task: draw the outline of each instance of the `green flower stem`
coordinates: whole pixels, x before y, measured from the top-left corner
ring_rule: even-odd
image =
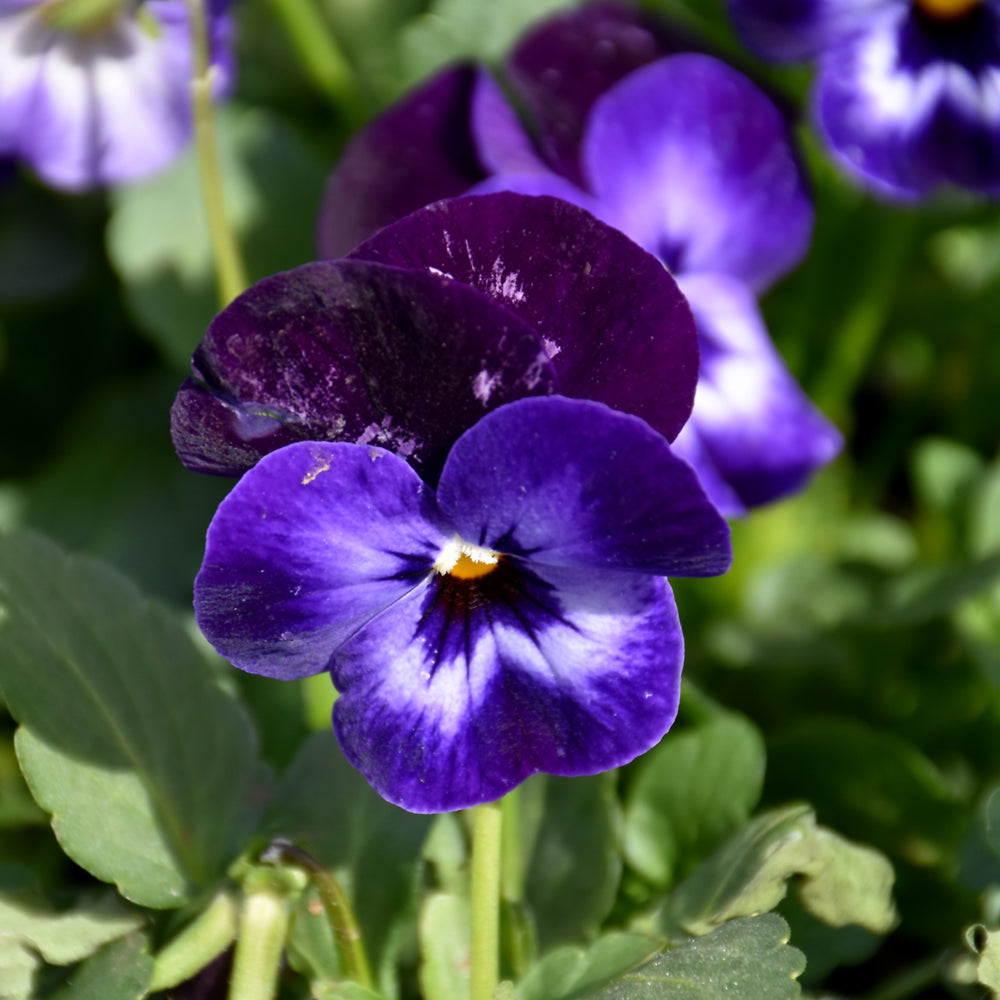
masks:
[[[501,828],[501,895],[504,900],[513,904],[520,902],[523,896],[525,875],[524,870],[524,861],[521,850],[522,840],[520,833],[521,811],[519,790],[515,789],[501,800],[502,823]]]
[[[351,123],[359,123],[360,110],[353,73],[327,22],[321,14],[314,0],[270,0],[273,11],[283,24],[290,39],[301,57],[302,65],[312,82],[344,115]]]
[[[254,868],[247,876],[243,883],[244,896],[228,994],[229,1000],[273,1000],[277,995],[278,979],[290,921],[290,896],[294,889],[289,883],[288,876],[279,869]]]
[[[489,803],[473,808],[473,838],[471,868],[471,951],[470,1000],[491,1000],[499,980],[499,914],[501,875],[502,810],[501,803]]]
[[[221,954],[230,944],[236,935],[238,908],[236,899],[230,889],[224,889],[217,894],[203,912],[161,950],[155,958],[149,990],[153,992],[169,989],[191,978]]]
[[[348,898],[332,873],[309,854],[288,841],[276,840],[261,856],[261,860],[267,863],[277,863],[294,866],[304,872],[318,892],[327,919],[331,928],[344,972],[348,978],[369,989],[374,990],[374,985],[361,933]]]
[[[195,146],[208,226],[215,264],[220,303],[224,307],[245,289],[248,283],[237,239],[228,219],[223,199],[223,187],[214,126],[214,111],[211,94],[212,79],[206,19],[203,0],[186,0],[192,32],[193,58],[193,71],[191,86]]]

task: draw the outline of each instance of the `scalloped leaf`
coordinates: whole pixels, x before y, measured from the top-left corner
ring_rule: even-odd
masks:
[[[97,877],[116,884],[127,899],[158,909],[181,905],[222,876],[248,836],[269,781],[258,760],[256,734],[240,705],[213,683],[202,656],[175,615],[147,601],[122,577],[97,561],[68,556],[42,537],[24,531],[0,535],[0,689],[11,713],[21,724],[16,744],[21,767],[36,802],[52,816],[52,826],[66,854]]]

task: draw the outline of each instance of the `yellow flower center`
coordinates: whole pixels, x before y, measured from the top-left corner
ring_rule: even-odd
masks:
[[[980,4],[981,0],[914,0],[915,6],[928,16],[940,20],[951,20],[959,18],[967,14]]]
[[[434,563],[434,569],[441,575],[447,574],[458,579],[471,580],[486,576],[497,568],[501,555],[493,550],[465,542],[456,536],[446,544]]]

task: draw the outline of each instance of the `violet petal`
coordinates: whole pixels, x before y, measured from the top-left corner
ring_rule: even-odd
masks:
[[[620,233],[571,204],[551,198],[499,193],[440,202],[397,222],[358,248],[354,255],[402,266],[431,268],[491,294],[536,329],[546,342],[563,394],[597,400],[642,417],[667,438],[674,437],[687,418],[697,376],[697,343],[689,310],[672,279],[656,260]]]
[[[815,97],[817,118],[824,136],[840,162],[869,186],[886,195],[907,198],[918,197],[947,182],[992,194],[1000,193],[1000,134],[997,96],[1000,92],[1000,13],[984,3],[957,22],[933,22],[902,5],[870,19],[866,32],[829,51],[822,61]]]
[[[148,14],[158,23],[156,36],[129,14],[120,14],[104,28],[83,34],[53,29],[45,23],[41,5],[0,4],[0,152],[20,156],[49,185],[72,191],[137,179],[165,166],[185,147],[191,136],[190,93],[190,37],[184,4],[162,0],[148,4]],[[221,89],[232,63],[227,48],[228,20],[214,17],[211,26]]]
[[[729,0],[730,14],[741,36],[747,45],[766,58],[782,61],[791,61],[811,59],[853,32],[864,28],[866,21],[880,10],[900,4],[900,0]]]
[[[381,449],[326,442],[300,442],[270,454],[240,480],[219,507],[208,532],[204,562],[195,582],[195,604],[198,624],[217,651],[241,670],[283,679],[293,679],[324,671],[336,649],[364,624],[425,581],[449,533],[441,528],[433,493],[404,461]]]
[[[676,715],[684,643],[667,581],[658,577],[503,564],[479,582],[438,577],[397,603],[338,650],[331,672],[340,695],[334,708],[334,728],[347,757],[384,798],[414,812],[449,811],[495,800],[535,772],[574,776],[601,772],[628,762],[658,742]]]
[[[597,402],[556,397],[524,399],[495,411],[465,432],[454,445],[443,468],[438,490],[438,505],[463,539],[488,548],[519,555],[535,565],[635,571],[660,575],[703,576],[722,574],[730,564],[729,529],[705,495],[691,469],[671,452],[664,439],[638,418],[612,410]]]
[[[701,270],[728,273],[760,291],[798,262],[808,247],[814,215],[784,119],[768,98],[743,75],[709,56],[685,54],[666,58],[635,72],[607,92],[593,107],[582,151],[587,187],[604,206],[604,215],[677,273]]]
[[[693,464],[710,496],[725,514],[739,514],[727,494],[711,489],[715,477],[721,477],[746,508],[768,502],[800,490],[812,474],[836,457],[842,446],[842,436],[805,395],[783,363],[765,329],[755,299],[746,287],[722,275],[690,275],[680,280],[696,316],[702,348],[702,367],[691,424],[711,468],[706,475],[695,446],[686,441],[687,430],[680,435],[679,453]]]

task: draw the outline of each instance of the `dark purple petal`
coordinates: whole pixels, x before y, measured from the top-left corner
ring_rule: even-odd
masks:
[[[603,216],[664,261],[673,272],[708,271],[728,273],[761,290],[799,261],[808,247],[814,214],[784,120],[769,99],[743,75],[709,56],[685,54],[666,58],[631,74],[610,90],[593,107],[581,155],[588,188],[603,205]]]
[[[239,482],[219,507],[208,532],[204,562],[195,582],[195,609],[200,628],[219,653],[243,670],[285,680],[323,672],[335,650],[364,624],[426,580],[449,533],[442,528],[432,492],[404,461],[381,449],[320,442],[300,442],[267,456]]]
[[[908,5],[908,0],[729,0],[730,13],[741,36],[748,46],[767,58],[783,61],[811,59],[856,30],[864,28],[866,20],[880,10],[896,6]]]
[[[731,560],[728,527],[710,503],[689,466],[672,454],[665,440],[641,420],[590,401],[551,397],[541,400],[524,399],[493,412],[459,437],[448,457],[439,483],[438,500],[442,511],[465,541],[523,557],[529,564],[597,569],[624,569],[661,575],[706,576],[725,572]]]
[[[865,33],[829,52],[822,62],[816,96],[816,113],[822,132],[840,162],[871,187],[886,195],[906,198],[924,195],[941,184],[952,183],[988,193],[1000,191],[1000,13],[985,3],[954,22],[933,21],[902,4],[871,20]]]
[[[405,270],[364,261],[317,262],[261,280],[214,319],[193,360],[195,378],[184,385],[170,414],[175,447],[185,465],[198,471],[238,476],[265,454],[293,440],[335,440],[384,446],[434,472],[454,438],[491,408],[524,395],[551,392],[556,385],[544,346],[534,330],[482,292],[428,271]]]
[[[725,514],[742,514],[741,506],[750,507],[777,499],[801,489],[812,474],[839,454],[843,441],[837,429],[818,411],[797,384],[770,341],[752,293],[737,282],[720,275],[690,275],[681,282],[695,313],[702,345],[702,367],[692,419],[679,438],[678,452],[694,465],[709,496]],[[712,488],[720,478],[729,489]],[[739,504],[733,504],[732,493],[736,494]]]
[[[542,150],[555,170],[579,184],[581,177],[577,158],[580,141],[591,105],[602,93],[633,70],[667,54],[690,47],[682,36],[667,31],[663,26],[634,7],[614,2],[589,3],[541,23],[519,42],[509,59],[509,74],[540,127]]]
[[[657,261],[619,233],[573,205],[551,198],[531,198],[508,192],[439,202],[387,228],[357,249],[356,256],[406,267],[428,267],[485,291],[529,323],[545,339],[563,394],[594,399],[640,416],[668,438],[673,438],[688,417],[697,374],[697,343],[689,310],[674,282]]]
[[[535,772],[583,776],[623,765],[657,743],[673,721],[678,701],[683,642],[670,589],[662,578],[628,574],[600,574],[547,567],[524,568],[510,562],[476,581],[437,577],[396,604],[338,650],[330,669],[340,695],[334,709],[334,728],[347,757],[384,798],[414,812],[450,811],[497,799]]]
[[[470,122],[472,103],[483,72],[473,65],[463,65],[440,72],[368,124],[350,140],[327,184],[317,230],[320,255],[329,259],[344,256],[358,244],[384,226],[435,200],[464,193],[469,187],[486,176],[477,154]]]

